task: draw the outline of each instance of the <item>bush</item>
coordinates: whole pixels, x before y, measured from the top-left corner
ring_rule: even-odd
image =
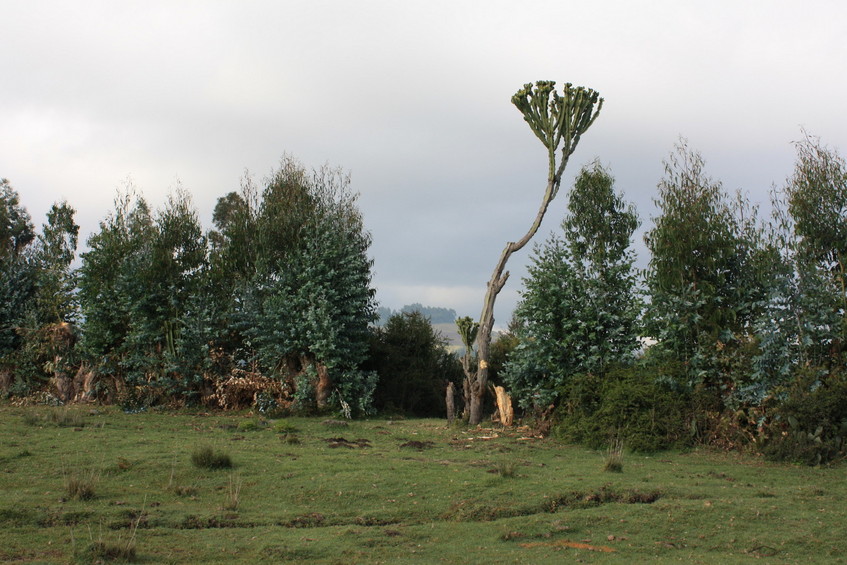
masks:
[[[686,439],[685,424],[689,397],[656,381],[655,375],[643,367],[613,369],[602,378],[592,374],[577,375],[560,392],[561,403],[555,413],[554,433],[560,438],[596,449],[608,447],[612,441],[621,440],[634,452],[653,452],[677,445]]]
[[[771,460],[802,462],[811,466],[829,462],[844,456],[847,439],[847,377],[838,373],[821,377],[819,372],[812,369],[804,369],[781,402],[774,402],[773,416],[765,429],[768,437],[763,448],[764,454]]]
[[[213,470],[217,469],[232,468],[232,461],[228,454],[217,452],[210,446],[204,446],[193,452],[191,458],[192,462],[196,467],[200,468]]]
[[[418,311],[409,313],[400,313],[392,315],[384,326],[373,330],[368,361],[364,369],[377,371],[379,378],[374,395],[374,407],[383,413],[408,414],[419,416],[444,416],[446,408],[445,394],[447,382],[461,383],[463,373],[458,359],[446,349],[446,341],[440,333],[434,330],[429,320]]]

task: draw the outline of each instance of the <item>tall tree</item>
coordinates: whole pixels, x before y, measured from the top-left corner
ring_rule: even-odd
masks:
[[[25,314],[36,290],[36,271],[28,249],[36,236],[32,222],[26,209],[20,203],[19,195],[7,179],[0,179],[0,368],[8,368],[16,364],[13,355],[21,345],[21,338],[18,328],[22,325]]]
[[[509,242],[504,249],[488,283],[479,323],[477,338],[478,362],[476,370],[466,373],[466,389],[470,391],[469,424],[476,425],[481,422],[483,399],[487,389],[489,371],[491,338],[494,322],[494,307],[497,296],[507,281],[509,274],[505,267],[511,255],[524,247],[537,232],[549,205],[558,192],[564,170],[582,135],[593,124],[603,106],[603,100],[595,90],[574,86],[570,83],[565,84],[561,95],[557,92],[553,81],[539,81],[535,85],[527,84],[512,97],[512,102],[521,113],[533,132],[544,145],[548,153],[548,177],[547,186],[537,215],[526,234],[516,242]],[[561,145],[561,159],[557,162],[557,152]]]
[[[665,165],[665,176],[660,183],[657,203],[660,213],[645,238],[651,257],[647,275],[650,304],[646,313],[647,334],[659,341],[650,352],[673,363],[681,363],[681,374],[669,375],[684,386],[701,386],[717,394],[732,387],[731,365],[737,361],[736,353],[750,340],[753,332],[752,325],[763,299],[762,245],[755,215],[741,196],[734,202],[725,194],[720,183],[705,175],[703,158],[681,141]]]
[[[147,253],[155,237],[154,221],[146,201],[130,188],[115,198],[115,209],[100,223],[99,230],[87,239],[88,251],[83,253],[79,274],[79,296],[81,312],[85,322],[80,345],[84,355],[100,373],[123,379],[125,375],[124,355],[131,349],[127,342],[133,330],[133,308],[145,295],[146,291],[137,274],[145,268]]]
[[[774,195],[775,224],[774,247],[779,250],[774,260],[774,275],[770,278],[768,302],[757,328],[762,350],[757,362],[760,394],[767,394],[773,387],[790,381],[799,366],[821,372],[821,376],[841,370],[844,365],[847,340],[847,278],[845,271],[847,256],[847,162],[836,151],[821,144],[819,139],[806,135],[804,139],[796,144],[797,156],[793,173]]]
[[[640,313],[640,301],[636,291],[635,255],[631,248],[631,238],[639,223],[635,209],[614,192],[612,176],[597,162],[581,170],[570,196],[567,215],[562,224],[564,238],[554,234],[543,246],[537,246],[516,314],[516,333],[520,343],[510,356],[505,375],[506,384],[521,406],[543,408],[554,402],[573,374],[591,373],[602,378],[612,366],[629,363],[638,344],[637,320]]]
[[[258,250],[256,279],[242,313],[247,322],[244,333],[256,349],[264,367],[282,379],[294,393],[295,400],[300,406],[321,409],[332,407],[363,412],[369,410],[376,381],[375,374],[362,371],[359,367],[367,357],[370,325],[376,318],[374,291],[371,286],[371,261],[367,254],[371,241],[356,203],[357,195],[350,190],[348,176],[339,170],[325,167],[310,174],[295,160],[286,156],[264,191],[258,215]]]
[[[74,221],[75,210],[66,202],[53,204],[47,215],[47,223],[43,225],[41,233],[37,237],[35,256],[39,272],[39,278],[37,297],[39,318],[42,323],[74,322],[77,314],[76,293],[76,280],[71,268],[77,250],[79,227]]]

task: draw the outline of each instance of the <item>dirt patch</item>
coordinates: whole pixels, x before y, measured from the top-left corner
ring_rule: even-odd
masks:
[[[372,447],[370,440],[361,438],[353,440],[348,440],[342,437],[336,437],[334,438],[329,438],[325,439],[329,448],[347,448],[351,449]]]
[[[401,448],[410,448],[415,449],[420,451],[434,447],[434,442],[430,441],[423,441],[411,440],[413,441],[408,441],[400,445]]]

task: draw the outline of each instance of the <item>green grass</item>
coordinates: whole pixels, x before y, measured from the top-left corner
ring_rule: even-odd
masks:
[[[628,453],[621,473],[604,472],[605,454],[514,431],[450,428],[438,420],[353,421],[347,426],[327,425],[325,419],[288,418],[285,425],[297,430],[298,443],[290,443],[273,425],[247,433],[237,429],[245,414],[148,412],[130,415],[111,408],[79,409],[86,424],[80,427],[55,426],[50,411],[72,409],[0,406],[0,562],[68,563],[85,561],[157,563],[553,563],[575,561],[594,563],[672,562],[748,563],[756,559],[780,563],[835,562],[847,556],[847,542],[840,533],[847,520],[845,467],[814,468],[773,464],[756,457],[703,450],[647,456]],[[231,457],[235,470],[197,468],[191,457],[201,445]],[[95,478],[93,498],[68,496],[68,477]]]

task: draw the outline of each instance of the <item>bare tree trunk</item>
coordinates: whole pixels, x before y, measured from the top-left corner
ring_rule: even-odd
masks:
[[[488,384],[490,353],[490,345],[494,322],[494,307],[497,296],[502,289],[509,277],[509,272],[505,270],[506,263],[513,253],[523,248],[537,232],[550,203],[556,195],[561,181],[561,176],[569,159],[566,154],[554,175],[552,170],[540,208],[535,219],[528,232],[518,242],[508,242],[500,257],[488,285],[482,312],[480,318],[477,339],[478,369],[471,380],[471,399],[469,424],[478,425],[482,419],[482,408],[484,396]]]
[[[549,165],[547,187],[539,211],[529,230],[519,241],[507,243],[488,283],[477,335],[478,357],[478,369],[474,375],[469,375],[471,392],[470,425],[478,425],[482,418],[482,401],[488,385],[491,334],[493,330],[494,318],[493,314],[496,297],[507,281],[509,274],[504,268],[510,256],[525,246],[538,230],[549,205],[558,192],[562,175],[570,156],[576,148],[581,136],[591,125],[599,114],[603,101],[595,91],[581,87],[572,88],[572,84],[566,82],[562,97],[556,94],[554,81],[538,81],[534,87],[528,83],[512,97],[512,102],[521,112],[535,134],[547,148]],[[556,165],[556,153],[562,141],[562,162]]]

